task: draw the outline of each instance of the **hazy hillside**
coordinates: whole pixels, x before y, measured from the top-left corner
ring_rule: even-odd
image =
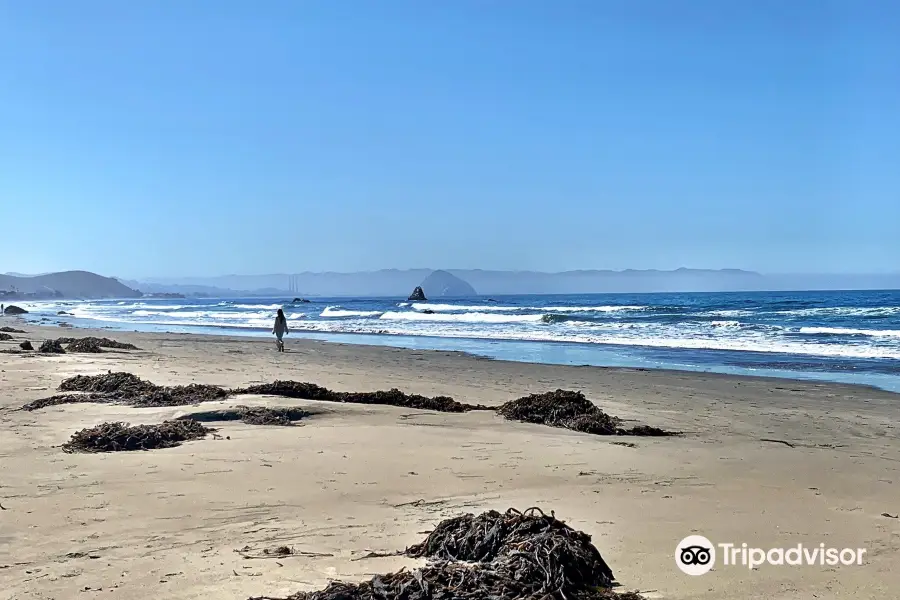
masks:
[[[483,295],[674,291],[704,291],[765,289],[765,278],[757,273],[738,270],[710,270],[681,269],[674,271],[602,271],[596,270],[553,273],[523,271],[447,270]],[[294,275],[282,274],[247,276],[234,275],[205,278],[155,278],[147,281],[157,290],[172,286],[172,292],[190,286],[205,286],[224,289],[253,291],[262,288],[274,288],[298,296],[405,296],[434,272],[430,269],[412,269],[349,273],[302,273]],[[145,287],[143,282],[136,282],[139,286]]]
[[[23,297],[27,295],[42,297],[58,296],[72,298],[99,298],[138,297],[141,293],[124,285],[114,278],[101,276],[94,273],[83,271],[68,271],[34,276],[23,277],[8,275],[0,275],[0,292],[4,292],[6,297],[10,298]]]

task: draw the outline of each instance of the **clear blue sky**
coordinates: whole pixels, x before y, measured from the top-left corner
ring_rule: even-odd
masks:
[[[270,0],[263,2],[223,0],[0,0],[0,271],[36,272],[76,268],[129,277],[418,267],[523,269],[733,267],[772,272],[895,272],[900,268],[900,10],[895,2],[856,1],[506,0]]]

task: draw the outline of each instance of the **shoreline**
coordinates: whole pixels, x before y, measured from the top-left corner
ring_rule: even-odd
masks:
[[[243,337],[74,330],[8,323],[29,333],[1,343],[0,348],[17,347],[18,340],[97,335],[135,344],[141,349],[98,354],[0,355],[0,454],[3,458],[1,551],[15,549],[15,564],[0,566],[0,600],[66,597],[86,587],[114,600],[161,597],[235,600],[321,588],[331,579],[355,581],[418,564],[402,557],[365,558],[414,544],[440,520],[464,513],[538,506],[590,535],[624,590],[640,590],[650,600],[858,598],[889,599],[900,585],[900,522],[881,514],[896,515],[900,468],[896,394],[852,385],[674,371],[548,365],[492,360],[449,351],[421,351],[286,339],[286,353],[276,353],[273,341]],[[579,390],[604,411],[623,419],[684,433],[672,438],[612,438],[505,420],[490,411],[443,413],[385,406],[345,404],[250,395],[191,406],[143,408],[112,404],[67,404],[29,412],[17,410],[24,403],[53,394],[63,378],[124,370],[159,385],[203,383],[232,388],[279,379],[312,382],[341,392],[391,389],[494,406],[524,395],[562,389]],[[217,422],[218,436],[160,450],[106,454],[64,454],[59,447],[77,430],[110,421],[146,424],[236,405],[313,408],[317,414],[293,427],[263,427],[234,422]],[[673,549],[689,533],[754,547],[829,546],[868,549],[863,566],[741,569],[722,565],[703,577],[686,577],[674,566]],[[294,547],[300,554],[282,562],[246,560],[234,551],[247,546],[258,550],[278,544]]]
[[[588,344],[555,340],[536,341],[419,335],[331,332],[296,328],[291,329],[295,341],[299,339],[350,346],[397,348],[411,351],[456,352],[481,359],[529,364],[609,369],[642,370],[678,373],[689,373],[812,383],[818,382],[843,385],[858,386],[900,395],[900,378],[879,372],[861,373],[845,373],[826,371],[805,371],[762,367],[758,368],[718,365],[700,366],[682,365],[684,369],[643,363],[632,357],[616,355],[616,349],[632,349],[636,346],[608,344]],[[53,325],[36,323],[20,317],[6,317],[16,319],[24,326],[54,330],[76,330],[90,332],[138,333],[152,335],[187,335],[205,337],[264,340],[269,337],[267,328],[231,328],[227,326],[171,326],[189,331],[169,331],[150,325],[137,329],[130,328],[140,323],[122,323],[120,326],[91,327],[80,323],[61,328]],[[541,361],[510,357],[511,353],[489,352],[487,346],[526,347],[532,344],[563,348],[576,348],[617,357],[607,361],[621,364],[605,364]],[[646,347],[651,350],[659,350],[672,353],[697,351],[689,348]],[[460,350],[450,347],[469,344],[484,346],[479,349]],[[740,351],[748,356],[762,356],[768,353],[753,351]],[[853,380],[859,378],[882,380],[880,384]],[[730,351],[705,349],[700,352],[728,352]],[[226,333],[232,329],[247,333]],[[57,323],[69,323],[60,319]]]

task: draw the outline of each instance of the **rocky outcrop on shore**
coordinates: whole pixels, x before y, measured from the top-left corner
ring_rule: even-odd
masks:
[[[27,314],[28,311],[20,307],[14,305],[10,305],[5,307],[3,314],[8,315],[16,315]]]

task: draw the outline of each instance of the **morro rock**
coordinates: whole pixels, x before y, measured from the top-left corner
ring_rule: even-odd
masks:
[[[429,295],[433,298],[436,297],[472,297],[477,296],[477,292],[469,283],[458,277],[446,271],[438,270],[433,272],[422,282],[421,287],[428,290]]]
[[[417,286],[412,293],[408,298],[409,301],[427,301],[424,291],[422,286]]]

